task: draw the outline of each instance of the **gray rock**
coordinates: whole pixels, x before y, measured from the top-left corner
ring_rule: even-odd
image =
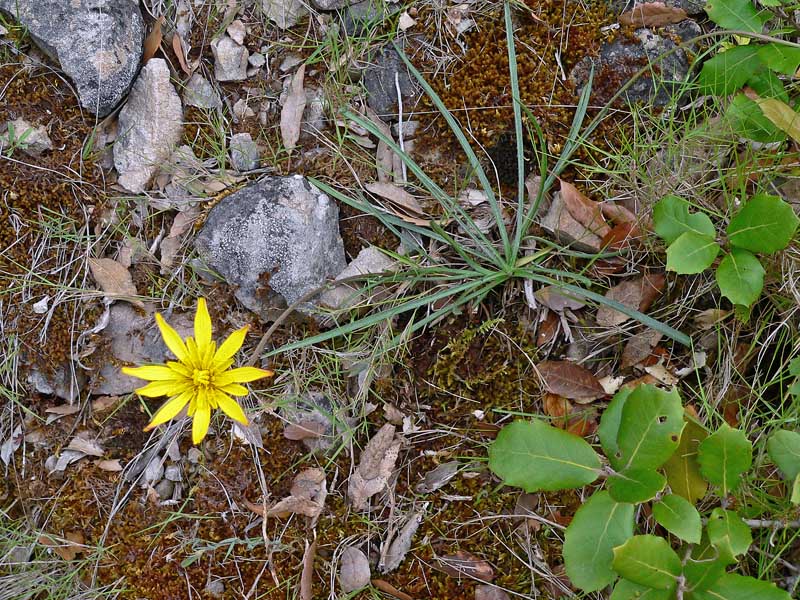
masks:
[[[17,148],[26,154],[33,157],[39,156],[42,152],[50,150],[53,148],[52,142],[47,133],[46,127],[34,125],[22,119],[17,119],[6,123],[6,133],[0,137],[0,149],[7,145],[13,148]]]
[[[0,9],[11,15],[25,26],[38,46],[58,63],[75,84],[82,106],[100,116],[105,116],[117,105],[127,92],[136,74],[142,54],[142,45],[144,37],[144,25],[138,2],[130,0],[0,0]]]
[[[319,10],[324,11],[331,11],[341,9],[348,5],[350,2],[350,0],[312,0],[313,6]]]
[[[210,43],[215,60],[215,77],[219,82],[230,81],[244,81],[247,77],[247,70],[249,53],[246,47],[239,44],[226,34]]]
[[[172,481],[167,479],[163,479],[157,483],[154,488],[156,492],[161,500],[167,500],[172,498],[174,491],[175,487],[175,483]]]
[[[570,78],[579,93],[587,81],[592,64],[595,68],[595,84],[602,83],[603,79],[611,77],[620,82],[617,86],[602,85],[595,89],[602,89],[601,93],[593,92],[591,101],[597,104],[604,104],[638,71],[649,64],[655,65],[654,72],[660,74],[655,82],[650,74],[641,75],[624,94],[625,100],[632,103],[644,103],[651,102],[655,106],[664,106],[670,101],[688,75],[690,65],[685,49],[680,49],[661,60],[660,55],[678,46],[668,34],[679,35],[684,41],[700,33],[700,28],[694,21],[686,20],[676,25],[672,25],[664,28],[666,35],[661,36],[646,28],[637,29],[634,33],[636,40],[621,38],[602,45],[598,58],[585,57],[570,72]]]
[[[395,267],[395,262],[376,247],[371,246],[361,250],[358,255],[336,278],[338,280],[359,275],[373,274],[391,270]],[[363,294],[357,290],[364,285],[352,283],[339,285],[322,293],[319,301],[321,305],[336,309],[340,309],[355,305],[363,298]]]
[[[266,64],[266,60],[265,55],[259,52],[255,52],[249,56],[248,61],[249,65],[256,68],[261,68]]]
[[[108,324],[102,334],[110,343],[109,349],[116,361],[105,361],[102,369],[93,372],[90,382],[91,393],[102,395],[122,395],[130,393],[147,383],[144,381],[121,373],[119,364],[135,364],[162,363],[169,358],[173,359],[166,347],[154,323],[153,310],[151,306],[146,306],[146,314],[142,315],[130,304],[117,302],[111,305]],[[193,334],[193,317],[189,314],[174,314],[164,316],[183,338]]]
[[[65,400],[70,403],[75,402],[79,397],[80,391],[85,383],[86,378],[82,371],[76,369],[73,375],[69,362],[67,365],[61,365],[56,368],[54,372],[46,372],[33,368],[28,372],[27,381],[38,393],[46,395],[52,395]]]
[[[308,10],[303,0],[262,0],[262,10],[265,16],[266,16],[281,29],[286,29],[292,27],[298,23],[301,18],[308,14]]]
[[[257,145],[252,139],[251,135],[245,132],[236,134],[231,137],[229,149],[232,166],[239,171],[249,171],[258,168],[259,164],[259,154]]]
[[[216,579],[208,582],[204,590],[208,594],[215,598],[222,598],[224,594],[225,590],[225,586],[222,580]]]
[[[183,114],[181,101],[170,80],[170,72],[164,59],[152,58],[142,69],[132,88],[127,102],[120,112],[118,124],[118,136],[114,144],[114,163],[119,175],[119,184],[133,193],[142,193],[159,169],[160,164],[169,159],[173,150],[181,139]]]
[[[341,272],[346,265],[343,243],[338,230],[338,207],[329,197],[315,188],[302,176],[267,177],[226,197],[212,209],[195,242],[201,257],[230,284],[237,287],[236,296],[248,308],[258,313],[268,314],[277,299],[291,304]]]
[[[348,442],[354,431],[355,421],[344,406],[334,402],[326,395],[320,392],[312,391],[301,395],[287,395],[279,410],[281,416],[288,424],[293,425],[312,431],[316,431],[320,435],[305,437],[301,441],[310,452],[326,452]]]
[[[302,117],[301,132],[312,135],[319,133],[325,126],[325,110],[326,104],[323,89],[310,86],[305,88],[306,104]]]
[[[218,109],[222,108],[222,100],[217,90],[199,73],[194,73],[185,86],[184,95],[184,101],[187,106],[192,106],[204,109]]]
[[[174,482],[180,482],[182,478],[181,470],[178,465],[170,465],[165,468],[164,473],[164,479]]]
[[[395,82],[395,76],[397,73],[401,95],[403,99],[404,107],[407,111],[416,94],[416,88],[410,77],[408,70],[395,49],[391,46],[384,46],[372,59],[363,76],[363,82],[367,92],[367,104],[385,121],[392,121],[398,118],[397,90]]]
[[[381,0],[363,0],[363,1],[350,4],[345,7],[341,12],[345,32],[350,36],[360,35],[366,32],[373,26],[379,23],[390,16],[401,8],[398,4],[391,6]]]
[[[145,484],[152,484],[162,479],[164,472],[164,468],[162,460],[158,456],[154,456],[144,469],[143,478]]]

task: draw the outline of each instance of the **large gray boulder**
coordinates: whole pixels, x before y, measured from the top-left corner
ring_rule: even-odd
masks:
[[[181,101],[170,80],[170,73],[165,60],[153,58],[143,67],[132,89],[127,102],[120,112],[118,123],[118,136],[113,146],[114,164],[119,174],[119,184],[133,193],[142,193],[164,162],[168,160],[181,139],[183,128],[183,113]]]
[[[206,263],[224,277],[229,284],[237,287],[236,296],[248,308],[266,317],[280,302],[291,304],[336,276],[346,267],[345,254],[338,227],[338,208],[330,198],[309,183],[303,176],[267,177],[226,197],[212,209],[195,242],[200,255]]]
[[[117,105],[127,92],[136,74],[141,59],[144,34],[144,24],[137,0],[0,0],[0,8],[26,27],[37,45],[60,65],[76,86],[82,106],[100,116],[105,116]]]

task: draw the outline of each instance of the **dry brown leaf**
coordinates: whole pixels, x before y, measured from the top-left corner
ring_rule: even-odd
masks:
[[[620,204],[605,202],[600,203],[600,208],[604,216],[619,225],[626,225],[630,228],[637,228],[637,216],[626,208]]]
[[[582,404],[590,402],[606,395],[596,376],[584,367],[569,361],[544,361],[535,366],[544,381],[546,391],[553,393]]]
[[[367,586],[370,582],[371,572],[369,562],[367,558],[363,552],[357,548],[350,546],[343,550],[340,558],[339,575],[339,582],[343,593],[347,594]]]
[[[550,311],[549,310],[544,320],[539,323],[537,328],[536,343],[537,347],[541,347],[546,345],[552,341],[556,336],[559,330],[560,320],[554,312]]]
[[[310,545],[306,539],[305,544],[305,549],[302,561],[303,566],[299,584],[299,593],[301,600],[313,600],[313,565],[316,554],[317,543],[315,539]]]
[[[177,32],[172,35],[172,44],[173,50],[178,60],[180,66],[186,75],[191,76],[193,72],[189,67],[186,60],[186,54],[182,40],[179,34]]]
[[[89,258],[88,264],[93,277],[104,293],[110,297],[123,299],[138,307],[143,308],[143,302],[135,298],[138,294],[130,273],[121,263],[109,258],[99,258],[101,259]]]
[[[65,404],[46,408],[45,413],[61,416],[67,416],[75,414],[81,410],[81,406],[78,404]]]
[[[66,535],[64,540],[58,540],[46,534],[40,535],[38,539],[39,543],[51,549],[62,559],[68,561],[75,559],[77,555],[85,551],[83,546],[84,538],[80,532],[73,532]]]
[[[611,229],[603,217],[601,204],[593,201],[580,192],[575,186],[570,183],[563,180],[559,180],[561,184],[560,193],[563,201],[572,217],[592,233],[602,238],[608,233]]]
[[[626,280],[613,287],[605,294],[606,298],[616,301],[630,308],[644,312],[648,309],[653,302],[662,292],[666,281],[663,274],[655,273],[636,278]],[[630,317],[612,308],[602,305],[598,309],[596,319],[599,325],[609,327],[617,326],[627,321]]]
[[[159,49],[162,42],[162,27],[165,22],[165,18],[162,14],[154,23],[151,31],[144,41],[143,47],[142,64],[146,64],[155,54]]]
[[[566,309],[577,310],[586,306],[585,302],[561,290],[556,286],[545,286],[535,291],[534,295],[537,300],[552,310],[558,312],[562,312]]]
[[[69,443],[67,447],[68,449],[77,451],[89,456],[102,457],[104,454],[104,449],[95,441],[76,436]]]
[[[388,183],[392,178],[392,174],[394,170],[394,153],[388,145],[383,140],[379,139],[376,151],[376,164],[378,181],[382,183]],[[367,107],[366,114],[370,121],[389,139],[393,139],[391,133],[391,129],[371,108]]]
[[[321,437],[325,431],[325,426],[320,422],[310,419],[304,419],[295,424],[287,424],[284,429],[284,437],[290,440],[297,441],[307,439],[315,439]]]
[[[118,472],[124,470],[120,463],[119,459],[107,459],[105,460],[96,461],[96,466],[102,470],[110,472]]]
[[[671,24],[678,23],[688,18],[688,15],[684,9],[677,7],[668,7],[662,2],[647,2],[641,4],[635,5],[632,10],[622,13],[619,18],[619,22],[623,25],[639,27],[662,27]]]
[[[387,423],[371,438],[362,452],[359,465],[349,479],[348,486],[348,495],[351,503],[356,510],[366,510],[369,498],[385,489],[390,478],[402,444],[402,440],[395,436],[395,427]]]
[[[317,467],[304,470],[295,476],[289,496],[283,499],[265,511],[263,505],[254,503],[244,499],[245,506],[254,513],[264,517],[285,517],[291,514],[297,514],[316,519],[322,512],[327,494],[327,486],[324,472]]]
[[[113,407],[121,400],[121,396],[101,396],[92,401],[92,412],[102,412],[107,410]]]
[[[401,600],[414,600],[414,598],[408,594],[399,590],[391,584],[381,579],[372,579],[371,582],[372,586],[383,592],[391,595]]]
[[[454,577],[466,576],[487,582],[491,582],[494,578],[494,570],[488,562],[475,555],[465,551],[459,550],[453,554],[441,557],[438,557],[439,567],[442,571]]]
[[[543,395],[543,406],[545,414],[551,417],[558,418],[562,418],[571,413],[572,406],[569,400],[568,400],[562,396],[548,392]]]
[[[460,465],[460,461],[448,461],[437,466],[437,467],[425,474],[423,481],[418,484],[415,489],[419,493],[431,493],[439,489],[445,485],[457,475]]]
[[[286,149],[291,150],[295,148],[300,137],[301,125],[303,114],[306,104],[306,96],[303,83],[304,85],[305,64],[302,64],[294,75],[291,82],[288,94],[281,111],[280,120],[280,128],[282,140]]]
[[[312,499],[290,496],[281,500],[266,511],[266,516],[270,517],[274,516],[283,518],[291,514],[297,514],[312,518],[318,517],[321,512],[323,507]]]
[[[505,591],[498,587],[486,584],[481,584],[483,585],[476,586],[474,600],[510,600],[510,596]]]
[[[365,185],[366,190],[387,200],[415,216],[424,217],[424,210],[414,196],[401,187],[390,183],[373,182]]]
[[[774,124],[779,129],[790,136],[795,142],[800,142],[800,118],[795,110],[786,103],[781,100],[774,98],[756,98],[756,101],[764,116]]]
[[[566,428],[566,431],[580,437],[585,437],[593,434],[597,428],[597,423],[594,417],[590,416],[580,416],[572,418]]]
[[[648,329],[631,337],[626,344],[623,350],[620,362],[620,368],[626,369],[640,363],[648,358],[663,336],[660,332],[652,329]]]
[[[425,513],[424,508],[409,516],[406,522],[399,532],[390,543],[386,542],[387,551],[381,562],[380,568],[382,573],[386,574],[398,568],[411,548],[413,538],[417,531]]]

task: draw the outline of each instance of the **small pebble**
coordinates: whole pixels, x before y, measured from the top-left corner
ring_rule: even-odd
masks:
[[[156,492],[161,500],[166,500],[171,498],[173,494],[175,483],[167,479],[162,479],[154,488]]]
[[[170,465],[165,468],[164,475],[165,479],[173,482],[177,482],[181,481],[182,477],[181,470],[178,465]]]

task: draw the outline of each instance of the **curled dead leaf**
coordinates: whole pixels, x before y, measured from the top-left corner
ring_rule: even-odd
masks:
[[[646,311],[663,290],[666,282],[664,275],[659,273],[655,273],[636,278],[626,280],[613,287],[605,294],[606,298],[616,301],[632,309],[642,312]],[[610,327],[617,326],[627,321],[630,317],[612,308],[602,305],[598,308],[596,320],[599,325]]]
[[[370,582],[371,572],[369,562],[365,554],[357,548],[350,546],[343,550],[340,558],[339,571],[339,582],[343,593],[349,593],[367,586]]]
[[[490,582],[495,578],[494,570],[488,562],[481,558],[467,551],[459,550],[453,554],[441,557],[438,556],[439,568],[446,573],[454,577],[460,577],[464,576],[481,580],[486,582]]]
[[[356,510],[366,510],[369,498],[385,489],[390,478],[403,441],[395,436],[395,426],[386,423],[368,442],[361,455],[360,462],[354,473],[350,476],[348,484],[348,495],[351,503]]]
[[[304,419],[295,424],[291,423],[284,426],[284,437],[289,440],[298,441],[306,439],[315,439],[321,437],[325,431],[325,426],[321,422],[311,419]]]
[[[280,120],[280,130],[283,143],[287,150],[291,150],[295,148],[300,137],[301,125],[303,114],[306,104],[306,95],[304,87],[305,64],[302,64],[295,73],[290,84],[289,91],[281,111]]]
[[[582,193],[572,184],[563,180],[559,180],[561,184],[560,193],[562,199],[572,217],[591,232],[601,238],[605,236],[611,229],[604,219],[601,204],[591,200]]]
[[[165,23],[165,18],[162,14],[154,23],[150,32],[146,38],[143,45],[142,64],[145,64],[153,57],[160,47],[163,38],[162,27]]]
[[[110,297],[123,299],[142,309],[144,303],[136,298],[138,293],[128,269],[118,262],[109,258],[89,258],[88,263],[92,276],[105,294]]]
[[[644,2],[646,3],[636,4],[632,10],[622,13],[619,18],[620,24],[637,27],[662,27],[671,24],[678,23],[688,18],[688,14],[683,8],[677,7],[667,6],[662,2]]]

